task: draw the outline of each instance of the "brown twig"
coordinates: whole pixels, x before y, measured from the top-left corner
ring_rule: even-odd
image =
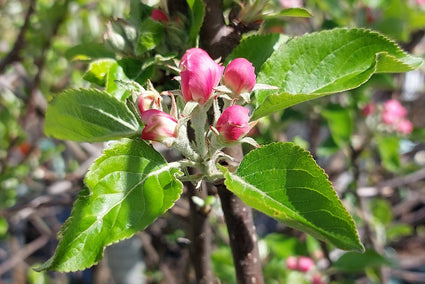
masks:
[[[31,255],[36,251],[46,245],[50,238],[50,237],[46,235],[42,235],[42,236],[33,241],[27,245],[22,249],[15,253],[14,254],[9,260],[4,263],[0,265],[0,275],[2,275],[8,271],[14,268],[14,266]]]
[[[34,0],[30,0],[29,5],[27,12],[25,16],[24,24],[22,26],[15,42],[11,50],[0,62],[0,73],[2,73],[7,66],[15,62],[20,60],[20,52],[25,46],[25,34],[29,27],[31,17],[35,11],[36,1]]]

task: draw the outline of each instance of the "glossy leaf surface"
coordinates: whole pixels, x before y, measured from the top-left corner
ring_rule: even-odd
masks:
[[[229,173],[227,169],[223,168],[227,188],[252,207],[294,228],[308,233],[317,238],[331,243],[339,248],[347,250],[363,250],[353,220],[341,203],[322,169],[318,166],[309,153],[303,149],[291,143],[274,143],[250,152],[242,161],[236,173]]]
[[[257,119],[261,117],[296,104],[326,95],[340,92],[358,87],[367,81],[375,73],[382,73],[405,72],[415,69],[422,64],[422,59],[408,55],[398,47],[396,43],[376,32],[364,29],[335,29],[310,34],[294,38],[283,45],[264,63],[257,79],[258,82],[279,87],[278,91],[260,91],[256,93],[257,103],[257,108],[254,112],[252,119]]]
[[[92,164],[84,180],[87,188],[81,191],[74,205],[71,215],[62,228],[58,236],[60,241],[54,256],[36,270],[54,270],[64,272],[82,270],[95,264],[102,258],[104,248],[111,244],[130,237],[137,232],[147,227],[158,217],[167,211],[179,197],[182,191],[182,183],[175,177],[181,173],[177,168],[169,166],[162,156],[142,140],[135,140],[125,139],[114,144],[110,148],[104,151],[103,155]]]
[[[46,115],[45,126],[45,132],[48,136],[52,136],[59,139],[90,142],[99,142],[133,136],[140,132],[139,122],[135,116],[128,108],[124,102],[120,101],[108,93],[95,89],[70,89],[56,96],[49,104]]]

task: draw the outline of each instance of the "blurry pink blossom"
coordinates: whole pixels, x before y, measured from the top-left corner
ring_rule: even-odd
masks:
[[[413,126],[412,122],[407,119],[403,119],[398,122],[397,122],[396,126],[396,130],[403,134],[410,134],[413,130],[414,127]]]
[[[231,89],[234,94],[238,95],[245,92],[251,92],[254,87],[256,83],[256,79],[255,70],[251,62],[244,58],[236,58],[229,63],[224,72],[223,82],[227,87]]]
[[[238,105],[233,105],[224,110],[222,114],[219,118],[216,124],[216,128],[225,142],[233,142],[238,140],[249,132],[249,109]]]
[[[279,0],[280,5],[284,8],[298,8],[303,6],[303,1],[301,0]]]
[[[312,284],[322,284],[324,283],[320,274],[314,274],[312,278]]]
[[[213,88],[219,84],[224,68],[218,64],[203,50],[199,48],[192,48],[187,50],[182,58],[180,65],[181,70],[181,85],[183,97],[186,102],[191,101],[195,101],[202,105],[206,103],[211,96]]]
[[[297,267],[299,271],[306,272],[310,270],[314,265],[314,263],[312,259],[308,257],[302,256],[298,258],[298,267]]]
[[[384,123],[389,125],[393,124],[401,118],[405,117],[407,114],[407,110],[401,104],[398,100],[392,99],[385,102],[383,107],[382,120]]]
[[[298,266],[298,264],[297,266],[298,261],[297,257],[293,256],[289,256],[286,260],[286,265],[288,269],[292,270],[296,270]]]

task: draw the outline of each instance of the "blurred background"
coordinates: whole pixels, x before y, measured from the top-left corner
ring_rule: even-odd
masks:
[[[44,117],[48,101],[66,88],[92,86],[83,77],[92,59],[122,57],[103,42],[110,19],[128,18],[130,7],[140,1],[86,0],[0,0],[0,283],[193,283],[194,273],[190,264],[187,234],[189,206],[184,197],[166,214],[148,228],[131,239],[107,248],[104,259],[96,266],[83,272],[65,274],[33,271],[32,267],[45,261],[52,255],[57,244],[57,233],[69,214],[76,196],[83,186],[83,179],[89,165],[100,155],[104,145],[61,141],[45,136],[43,131]],[[252,135],[261,144],[277,141],[291,141],[309,150],[328,175],[344,204],[353,216],[367,251],[363,254],[342,252],[256,212],[255,216],[266,283],[425,283],[425,88],[424,65],[417,70],[404,74],[375,74],[368,83],[355,90],[305,103],[261,119]],[[425,0],[282,0],[270,1],[270,9],[305,7],[314,15],[309,18],[294,18],[276,17],[267,19],[260,30],[264,33],[273,32],[296,35],[338,27],[363,27],[376,30],[393,39],[409,53],[425,58]],[[212,262],[217,283],[236,283],[227,234],[218,200],[213,196],[209,199],[214,238]],[[154,84],[159,89],[165,84],[159,67],[153,66],[150,75]],[[298,261],[302,255],[310,260],[308,270],[293,268],[289,262],[294,256]],[[163,6],[165,1],[142,1],[155,7]],[[234,1],[226,0],[223,5],[229,9]]]

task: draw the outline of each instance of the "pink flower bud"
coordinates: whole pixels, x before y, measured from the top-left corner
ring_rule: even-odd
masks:
[[[296,270],[297,268],[297,263],[298,261],[296,257],[295,256],[291,256],[286,259],[286,265],[288,269],[292,270]]]
[[[407,110],[401,104],[398,100],[390,99],[392,100],[389,100],[384,103],[382,116],[381,118],[384,123],[388,125],[392,125],[393,124],[401,118],[405,117],[407,114]]]
[[[183,97],[186,101],[195,101],[202,105],[206,103],[210,97],[214,88],[219,84],[224,68],[218,64],[203,50],[199,48],[192,48],[187,50],[182,58],[180,65],[181,70],[181,85]]]
[[[166,113],[159,110],[153,109],[144,111],[141,115],[141,120],[145,126],[143,130],[141,135],[142,139],[155,141],[159,142],[163,142],[165,138],[173,137],[177,137],[177,120],[170,115]]]
[[[151,17],[153,20],[161,22],[168,22],[168,18],[167,16],[162,10],[158,9],[154,9],[153,11],[152,9]]]
[[[308,257],[302,256],[298,258],[298,267],[297,267],[299,271],[306,272],[310,270],[314,265],[314,263],[312,259]]]
[[[397,122],[396,126],[396,130],[401,133],[404,134],[410,134],[413,130],[414,127],[413,126],[412,122],[407,119],[401,119],[401,120]]]
[[[137,105],[140,112],[141,113],[142,113],[147,110],[152,109],[158,109],[160,106],[160,98],[157,96],[152,92],[147,92],[139,95],[137,99]]]
[[[225,70],[223,80],[224,85],[231,89],[234,94],[238,95],[244,92],[251,92],[254,87],[256,83],[256,79],[255,70],[251,62],[244,58],[237,58],[232,60],[229,64]]]
[[[249,109],[238,105],[233,105],[224,110],[222,114],[219,118],[216,124],[216,128],[225,142],[233,142],[238,140],[249,132]]]

